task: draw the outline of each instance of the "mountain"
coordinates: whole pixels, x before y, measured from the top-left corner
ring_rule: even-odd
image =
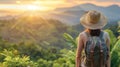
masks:
[[[120,11],[119,7],[120,8],[118,5],[110,5],[112,6],[108,6],[107,9],[111,11],[111,10],[117,12],[120,12]],[[117,10],[118,11],[116,11],[116,10]]]
[[[48,43],[49,44],[52,46],[60,47],[62,48],[66,46],[65,43],[65,39],[64,41],[63,35],[66,31],[66,33],[70,32],[71,34],[71,29],[73,29],[69,26],[68,26],[65,24],[57,20],[55,20],[49,19],[49,20],[41,18],[42,17],[34,16],[24,16],[14,19],[12,19],[8,21],[9,20],[0,20],[0,38],[2,38],[4,40],[8,42],[17,43],[30,41],[31,42],[42,44]]]
[[[14,14],[14,12],[8,12],[2,11],[0,11],[0,20],[8,20],[14,18],[18,18],[22,16],[30,15],[44,18],[45,19],[53,19],[58,20],[69,25],[75,25],[80,23],[80,18],[84,13],[85,15],[86,11],[91,10],[96,10],[104,14],[108,19],[109,24],[117,24],[117,21],[120,20],[120,14],[119,16],[120,8],[118,5],[112,5],[105,7],[95,5],[93,4],[87,3],[85,4],[81,4],[71,7],[60,8],[56,8],[55,10],[47,12],[43,12],[39,11],[32,12],[26,11],[22,13],[18,14],[17,14],[14,16],[8,14],[8,13],[12,14],[10,13]],[[4,12],[5,16],[4,17],[3,13]],[[7,16],[6,14],[7,12]]]
[[[113,5],[106,7],[98,6],[93,4],[87,3],[85,4],[81,4],[76,6],[65,8],[58,8],[53,11],[55,12],[50,13],[49,16],[50,18],[57,19],[65,23],[72,25],[78,24],[79,22],[80,17],[85,13],[87,12],[85,11],[92,10],[96,10],[102,13],[108,18],[108,21],[111,25],[112,22],[116,22],[116,21],[120,20],[120,14],[119,16],[120,8],[118,5]]]
[[[51,13],[49,16],[50,18],[60,20],[62,22],[69,24],[74,24],[75,21],[75,23],[79,21],[80,16],[81,16],[86,12],[83,10],[68,10],[70,11],[66,11],[55,13]]]

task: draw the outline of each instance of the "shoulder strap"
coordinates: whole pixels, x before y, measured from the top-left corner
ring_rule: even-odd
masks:
[[[100,36],[100,39],[103,39],[104,31],[101,31],[100,34],[99,38]]]
[[[87,32],[85,30],[85,33],[87,37],[91,37],[91,35]]]

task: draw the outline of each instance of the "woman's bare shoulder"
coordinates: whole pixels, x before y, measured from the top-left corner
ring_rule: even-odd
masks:
[[[86,33],[85,32],[87,31],[84,31],[79,33],[79,37],[84,38],[86,38]]]
[[[79,36],[79,40],[82,40],[84,44],[85,45],[88,38],[87,39],[86,31],[84,31],[80,33]]]

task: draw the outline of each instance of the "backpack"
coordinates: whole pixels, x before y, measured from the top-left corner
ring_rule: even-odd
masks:
[[[108,48],[106,43],[104,39],[103,40],[103,36],[104,32],[102,31],[101,31],[99,36],[92,36],[88,33],[86,32],[87,37],[88,35],[88,41],[86,42],[85,51],[85,58],[86,56],[85,62],[85,66],[88,67],[104,67],[108,64],[106,64],[108,59]]]

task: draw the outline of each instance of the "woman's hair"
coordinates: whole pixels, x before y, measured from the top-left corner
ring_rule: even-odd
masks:
[[[101,31],[100,29],[96,29],[94,30],[88,29],[89,32],[91,36],[99,36]]]

